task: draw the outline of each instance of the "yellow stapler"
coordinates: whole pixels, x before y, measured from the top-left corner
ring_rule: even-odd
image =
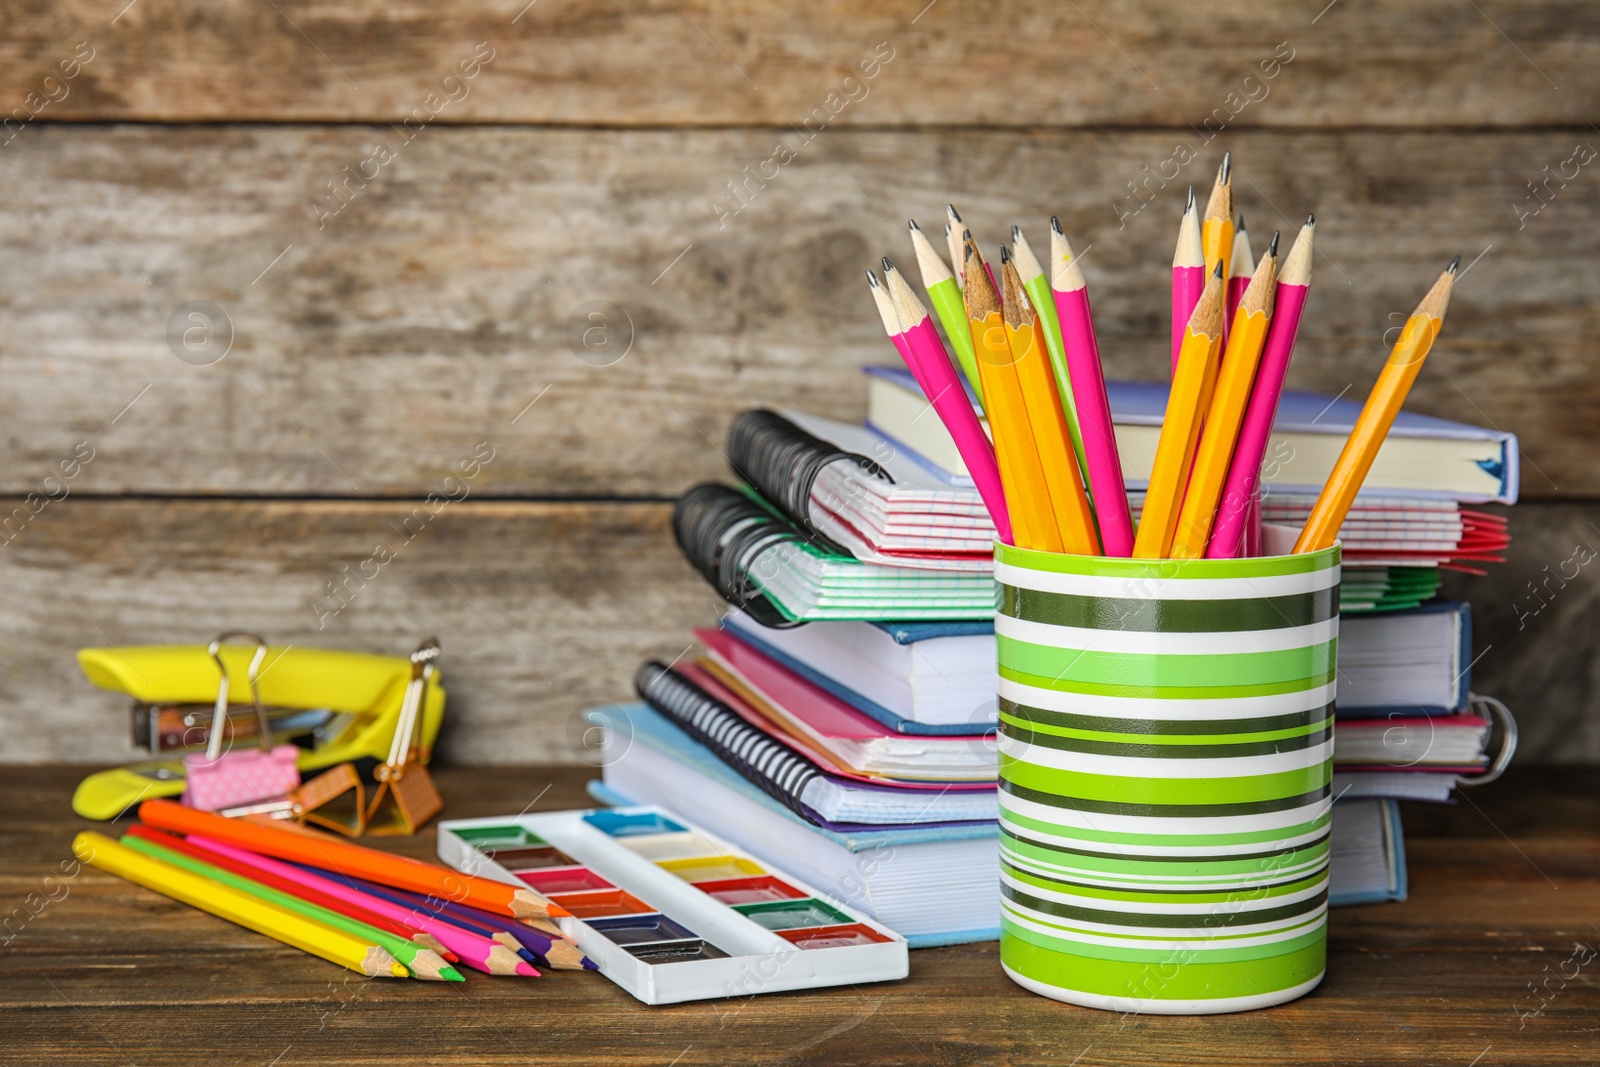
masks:
[[[180,795],[185,789],[184,753],[204,748],[221,679],[217,664],[204,644],[81,649],[77,660],[91,684],[133,697],[136,739],[169,756],[93,773],[79,784],[72,801],[73,811],[86,818],[109,820],[146,799]],[[383,761],[390,752],[413,672],[410,658],[292,647],[269,647],[257,673],[261,702],[268,707],[268,726],[304,746],[296,761],[302,773],[349,761]],[[219,649],[229,677],[230,699],[239,706],[237,724],[230,711],[228,728],[243,740],[256,720],[247,673],[254,650],[236,644]],[[437,672],[430,672],[422,699],[416,759],[428,761],[442,719],[446,696]]]

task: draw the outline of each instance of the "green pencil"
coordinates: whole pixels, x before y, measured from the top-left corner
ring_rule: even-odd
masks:
[[[908,224],[925,289],[947,337],[950,341],[967,382],[982,403],[982,393],[968,319],[966,315],[961,289],[949,267],[934,249],[913,219]]]
[[[1062,335],[1050,279],[1028,244],[1020,228],[1014,225],[1012,231],[1014,245],[1013,258],[1027,295],[1042,323],[1045,342],[1074,451],[1086,490],[1089,485],[1086,460],[1074,395],[1066,362]]]
[[[129,833],[120,839],[123,845],[162,861],[249,894],[271,904],[378,945],[396,958],[416,979],[464,981],[463,976],[430,949],[244,877],[192,858]]]

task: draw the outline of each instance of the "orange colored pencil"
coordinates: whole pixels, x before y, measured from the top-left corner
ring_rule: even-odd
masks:
[[[544,918],[565,916],[570,913],[530,890],[333,839],[316,838],[238,819],[225,818],[171,801],[156,799],[141,803],[138,817],[148,825],[186,835],[191,834],[223,842],[264,855],[329,869],[382,884],[433,894],[441,898],[516,918]]]
[[[986,403],[986,410],[1013,530],[1014,542],[1018,547],[1057,552],[1063,551],[1041,460],[1035,445],[1026,402],[998,301],[992,288],[986,284],[967,284],[962,291]],[[966,277],[982,279],[986,275],[982,258],[968,231],[964,243]]]
[[[1202,246],[1207,277],[1221,264],[1224,279],[1228,279],[1234,244],[1233,201],[1231,181],[1231,152],[1225,154],[1219,168],[1201,223]],[[1226,332],[1230,324],[1224,313],[1222,341],[1226,342]]]
[[[1043,325],[1028,300],[1016,265],[1002,244],[1003,321],[1027,411],[1028,419],[1050,497],[1052,517],[1065,553],[1085,555],[1100,555],[1099,539],[1072,445],[1070,430],[1040,332]]]
[[[1204,555],[1263,348],[1274,306],[1278,235],[1274,233],[1268,254],[1257,266],[1239,300],[1221,362],[1216,385],[1207,413],[1169,554],[1170,558],[1198,558]]]
[[[1319,551],[1332,545],[1353,502],[1442,327],[1459,263],[1459,255],[1438,278],[1408,319],[1374,385],[1321,494],[1316,501],[1292,552],[1297,554]]]
[[[1223,275],[1220,263],[1210,276],[1187,326],[1178,367],[1173,379],[1133,550],[1133,558],[1165,558],[1170,549],[1199,434],[1200,423],[1210,401],[1207,390],[1214,379],[1222,332]]]

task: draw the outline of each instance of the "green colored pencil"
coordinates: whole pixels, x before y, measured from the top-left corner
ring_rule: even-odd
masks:
[[[982,393],[968,319],[966,315],[961,289],[949,267],[934,249],[914,220],[909,220],[909,227],[925,290],[947,336],[955,350],[955,355],[968,384],[982,403]]]
[[[120,839],[123,845],[172,865],[205,877],[312,920],[376,944],[394,956],[415,978],[431,980],[464,981],[463,976],[430,949],[252,880],[206,863],[133,835],[125,835]]]
[[[1073,447],[1085,488],[1089,487],[1086,459],[1071,381],[1066,361],[1060,323],[1050,280],[1019,227],[1013,225],[1012,234],[1014,243],[1013,258],[1027,295],[1042,323],[1045,342]]]

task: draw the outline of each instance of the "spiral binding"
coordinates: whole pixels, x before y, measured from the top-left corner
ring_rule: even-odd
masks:
[[[833,462],[850,461],[870,476],[893,482],[887,471],[865,456],[845,451],[813,435],[781,415],[766,409],[753,409],[734,418],[727,435],[727,453],[733,472],[757,489],[781,513],[810,532],[812,541],[833,552],[845,554],[845,550],[822,534],[812,522],[810,504],[812,488],[822,469]]]
[[[675,504],[673,516],[674,535],[682,552],[724,599],[746,612],[761,625],[776,628],[800,625],[786,618],[752,580],[749,570],[759,554],[777,544],[788,543],[797,546],[811,540],[802,530],[737,490],[715,483],[704,483],[691,488]]]
[[[634,678],[636,691],[651,706],[695,738],[752,783],[808,821],[814,820],[800,798],[809,782],[823,776],[814,765],[748,723],[729,707],[658,661],[648,661],[639,668]]]

